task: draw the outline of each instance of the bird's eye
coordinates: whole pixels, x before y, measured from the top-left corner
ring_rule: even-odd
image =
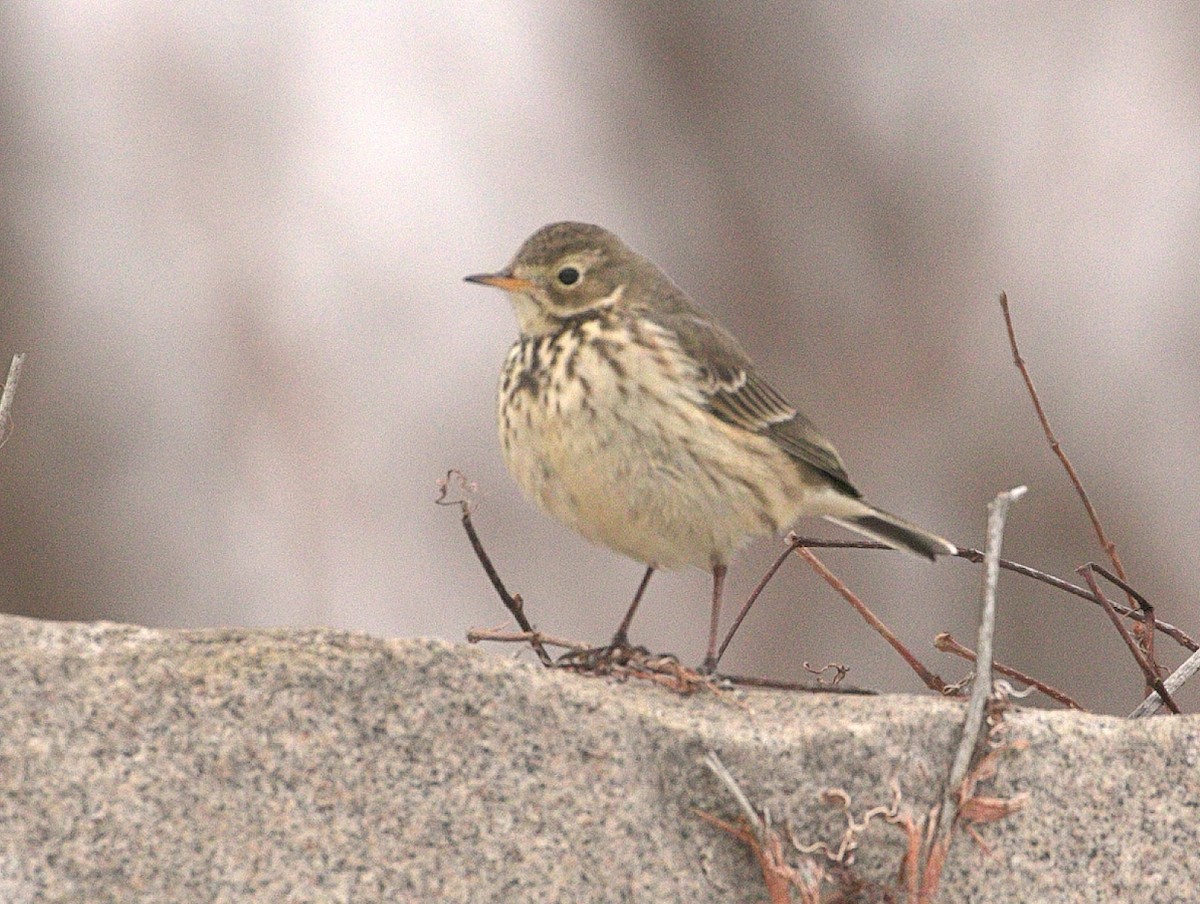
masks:
[[[557,280],[564,286],[570,286],[576,284],[582,276],[579,269],[573,266],[565,266],[560,269],[556,275]]]

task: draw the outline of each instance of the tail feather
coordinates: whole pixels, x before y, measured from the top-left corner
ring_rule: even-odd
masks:
[[[839,517],[826,516],[828,520],[897,549],[905,550],[933,561],[937,555],[949,555],[958,552],[957,547],[940,537],[913,525],[896,516],[863,504],[863,512]]]

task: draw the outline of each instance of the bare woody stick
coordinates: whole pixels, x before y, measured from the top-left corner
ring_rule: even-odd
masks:
[[[733,796],[743,814],[744,827],[732,824],[699,810],[694,811],[703,819],[748,844],[752,849],[759,863],[770,901],[774,904],[789,904],[792,900],[791,889],[794,885],[800,890],[802,901],[817,904],[820,899],[820,876],[808,876],[789,866],[784,858],[782,843],[778,833],[771,826],[767,812],[760,814],[715,752],[710,750],[702,761]]]
[[[788,691],[795,691],[807,693],[823,693],[828,694],[873,696],[878,695],[878,691],[855,687],[848,687],[840,685],[831,685],[813,684],[754,676],[735,675],[720,673],[720,679],[738,686],[763,688]]]
[[[4,445],[12,431],[12,417],[11,413],[17,387],[25,359],[26,353],[18,353],[13,356],[7,378],[3,390],[0,394],[0,448]]]
[[[1144,596],[1126,582],[1098,564],[1088,562],[1088,567],[1108,580],[1126,592],[1127,596],[1137,602],[1143,617],[1142,621],[1144,626],[1140,645],[1156,677],[1160,672],[1155,657],[1154,640],[1157,623],[1155,609]],[[1154,690],[1154,685],[1148,682],[1146,689],[1148,694]]]
[[[1000,568],[1032,578],[1102,607],[1101,601],[1087,589],[1026,565],[1002,558],[998,561]],[[789,535],[789,543],[815,548],[847,548],[889,550],[893,548],[875,541],[857,540],[831,540]],[[1155,619],[1154,629],[1172,638],[1182,646],[1192,652],[1200,649],[1200,644],[1174,625]],[[983,562],[984,553],[976,549],[959,547],[955,556],[976,563]],[[1118,614],[1145,623],[1146,617],[1141,611],[1114,603],[1113,607]],[[1108,573],[1098,568],[1098,572],[1112,580]]]
[[[1169,676],[1163,681],[1163,685],[1172,694],[1180,689],[1200,668],[1200,651],[1194,653]],[[1156,692],[1150,694],[1130,715],[1131,720],[1155,714],[1163,705],[1163,699]]]
[[[1086,712],[1085,708],[1065,693],[1016,669],[998,662],[993,662],[993,670],[1022,684],[1034,688],[1052,699],[1072,709]],[[975,652],[957,642],[950,633],[940,633],[935,638],[934,645],[939,651],[951,653],[973,662],[977,659]]]
[[[485,641],[504,643],[516,643],[533,645],[536,641],[545,646],[554,646],[576,652],[585,652],[592,648],[587,644],[537,631],[531,632],[521,631],[517,632],[488,628],[472,628],[467,631],[467,641],[473,644]]]
[[[948,693],[948,687],[945,681],[925,667],[916,657],[882,621],[834,574],[809,550],[803,546],[797,546],[794,551],[807,561],[814,570],[859,613],[862,618],[894,648],[929,688],[941,694]]]
[[[728,646],[739,629],[744,619],[762,592],[794,549],[795,545],[792,541],[795,535],[788,533],[788,548],[780,554],[753,590],[743,605],[719,647],[716,656],[716,663],[719,663]]]
[[[1014,362],[1021,374],[1028,390],[1038,418],[1051,448],[1064,467],[1090,519],[1098,540],[1111,561],[1118,576],[1123,580],[1127,580],[1115,543],[1109,539],[1096,510],[1083,486],[1081,481],[1050,425],[1026,364],[1019,351],[1006,292],[1000,294],[1000,304],[1005,322]],[[1135,607],[1134,598],[1129,598],[1130,606]]]
[[[1181,712],[1151,664],[1123,624],[1094,577],[1092,565],[1088,564],[1078,567],[1078,571],[1101,600],[1108,615],[1114,626],[1126,644],[1145,677],[1148,684],[1155,690],[1162,701],[1175,715]]]
[[[977,642],[976,674],[963,723],[961,738],[944,787],[937,825],[931,839],[925,878],[936,884],[950,847],[953,824],[958,812],[959,797],[980,740],[988,700],[992,692],[993,645],[1000,552],[1005,522],[1009,507],[1026,492],[1026,487],[1021,486],[998,494],[989,506],[982,595],[982,613]],[[921,901],[932,900],[932,891],[927,884],[922,889]]]
[[[550,666],[553,661],[544,648],[539,636],[523,612],[523,602],[519,595],[513,595],[508,592],[484,548],[471,520],[469,500],[465,498],[458,500],[447,499],[451,477],[457,477],[464,490],[470,485],[462,472],[453,469],[447,473],[445,480],[439,481],[440,493],[435,502],[439,505],[460,505],[462,524],[475,553],[497,593],[520,627],[530,638],[529,643],[544,666]]]

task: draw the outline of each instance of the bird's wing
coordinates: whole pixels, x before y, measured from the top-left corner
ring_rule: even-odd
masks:
[[[725,422],[769,437],[794,459],[819,471],[840,489],[857,498],[860,494],[851,483],[841,459],[836,450],[804,415],[786,401],[767,381],[757,374],[753,365],[734,337],[721,327],[693,312],[676,310],[664,318],[662,325],[671,330],[678,339],[681,350],[696,364],[698,385],[708,410]]]

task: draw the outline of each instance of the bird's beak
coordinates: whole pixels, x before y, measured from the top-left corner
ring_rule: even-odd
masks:
[[[464,281],[499,288],[509,292],[524,293],[533,287],[532,281],[512,276],[509,271],[501,271],[496,273],[486,274],[477,274],[466,276]]]

